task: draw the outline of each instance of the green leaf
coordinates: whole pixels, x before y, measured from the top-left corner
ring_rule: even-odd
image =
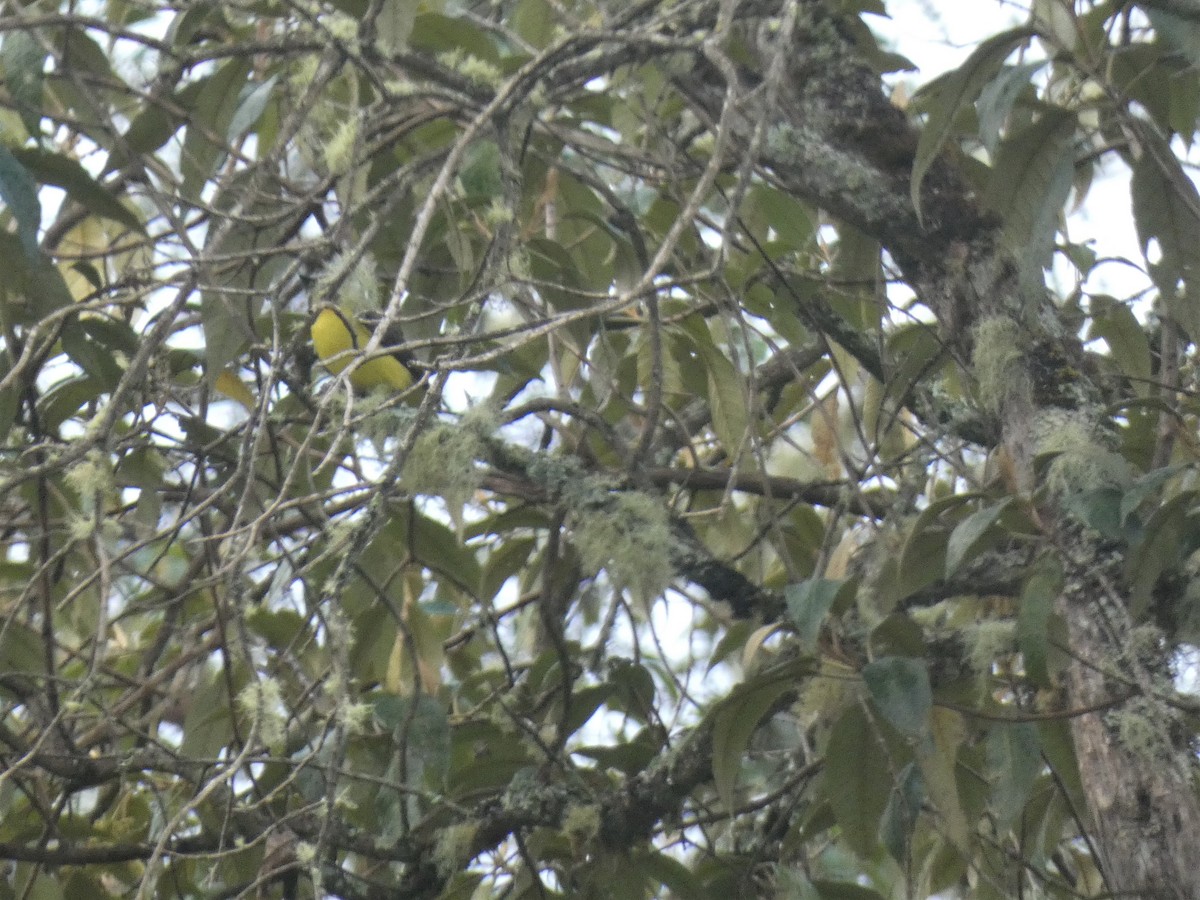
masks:
[[[964,564],[976,557],[987,545],[988,532],[1012,502],[1012,498],[1007,498],[1001,502],[977,511],[959,523],[950,534],[946,547],[945,575],[948,579]]]
[[[181,169],[183,174],[182,193],[189,200],[197,201],[225,147],[212,142],[213,137],[226,135],[233,117],[240,103],[242,88],[251,70],[252,62],[249,58],[234,57],[226,62],[204,81],[192,105],[192,116],[187,126],[181,157]]]
[[[535,763],[520,736],[494,722],[483,720],[468,720],[451,728],[450,768],[446,778],[446,788],[452,797],[469,797],[478,792],[498,789],[509,783],[517,771]]]
[[[391,731],[392,746],[389,763],[382,783],[375,790],[372,804],[382,829],[381,840],[397,839],[408,827],[405,812],[410,817],[418,812],[417,797],[402,788],[418,789],[424,786],[444,787],[446,774],[450,765],[450,734],[448,718],[443,704],[423,693],[410,698],[383,693],[375,698],[375,715],[380,724]]]
[[[1182,491],[1159,506],[1147,521],[1142,539],[1128,554],[1125,573],[1130,592],[1130,610],[1136,619],[1144,615],[1149,606],[1153,590],[1161,575],[1183,562],[1185,554],[1182,545],[1185,532],[1185,520],[1199,495],[1194,491]]]
[[[965,853],[970,843],[969,828],[963,808],[956,777],[958,750],[966,738],[966,728],[961,715],[951,710],[940,708],[933,710],[929,720],[930,738],[918,743],[917,757],[927,793],[940,815],[939,831],[951,840],[954,845]]]
[[[936,372],[937,364],[943,360],[944,346],[935,329],[925,323],[912,325],[902,325],[889,332],[887,340],[889,357],[895,368],[888,373],[885,396],[899,400],[906,400],[909,393],[919,380]]]
[[[665,730],[658,726],[648,725],[641,729],[631,738],[615,745],[597,746],[577,746],[571,752],[593,759],[602,767],[614,769],[626,775],[634,775],[641,771],[653,761],[659,758],[664,750]]]
[[[227,140],[233,142],[242,137],[257,123],[271,97],[279,77],[276,73],[260,83],[248,83],[242,89],[237,108],[230,121],[227,132]]]
[[[0,630],[0,671],[13,680],[12,685],[20,684],[20,680],[17,676],[27,675],[35,679],[44,678],[46,672],[45,645],[41,635],[31,627],[10,619],[3,630]],[[0,688],[10,692],[1,680]]]
[[[876,625],[871,631],[869,638],[870,655],[875,658],[882,658],[892,656],[922,658],[926,651],[923,629],[903,612],[892,612]]]
[[[776,242],[787,248],[798,250],[808,246],[812,241],[814,230],[812,213],[796,198],[787,192],[762,184],[755,184],[748,193],[747,203],[760,211],[766,224],[774,234]]]
[[[752,632],[756,630],[754,621],[744,619],[731,622],[708,657],[706,673],[711,672],[714,667],[742,650]]]
[[[816,888],[803,871],[785,866],[778,866],[774,871],[773,878],[776,897],[783,898],[787,900],[823,900]],[[709,893],[709,897],[715,896]]]
[[[889,801],[892,788],[891,762],[884,748],[882,739],[860,705],[856,703],[848,706],[833,728],[826,746],[822,790],[829,803],[844,838],[851,848],[863,858],[872,858],[877,847],[880,821]]]
[[[484,874],[477,872],[466,872],[460,871],[450,876],[438,896],[438,900],[475,900],[479,895],[479,887],[484,879]]]
[[[255,336],[249,323],[250,316],[246,307],[247,299],[242,296],[232,296],[224,290],[205,290],[201,296],[200,315],[204,336],[204,347],[206,376],[210,384],[232,363],[238,358],[244,348],[254,340]]]
[[[0,446],[4,445],[10,430],[16,418],[20,403],[20,383],[17,379],[0,392]],[[11,359],[7,347],[0,349],[0,382],[3,382],[11,370]]]
[[[123,353],[133,357],[140,345],[140,338],[129,324],[121,319],[95,316],[84,316],[79,319],[80,325],[85,334],[106,349]]]
[[[784,591],[787,604],[788,617],[795,627],[802,648],[807,652],[815,651],[821,624],[838,597],[850,582],[843,579],[832,579],[814,578],[795,584],[788,585]]]
[[[285,609],[272,610],[262,606],[256,606],[246,613],[246,622],[249,629],[263,638],[270,647],[283,650],[306,639],[309,634],[305,620],[295,610]]]
[[[713,713],[713,759],[712,764],[715,786],[725,808],[731,810],[735,807],[734,788],[749,743],[762,718],[782,696],[796,687],[794,677],[783,677],[773,672],[769,677],[753,679],[737,686]]]
[[[941,897],[943,891],[951,891],[962,883],[967,869],[968,859],[952,841],[940,834],[931,841],[932,847],[926,853],[922,875],[922,894]]]
[[[824,879],[818,879],[813,882],[820,900],[884,900],[883,896],[878,892],[870,888],[848,881],[839,881]]]
[[[482,30],[463,18],[431,13],[416,16],[409,38],[409,44],[412,48],[433,54],[458,50],[477,59],[495,63],[500,62],[496,46]]]
[[[650,714],[654,707],[656,692],[653,676],[646,667],[622,658],[614,658],[609,663],[608,679],[615,692],[608,702],[609,706],[615,710],[627,714],[639,722],[648,722],[653,718]]]
[[[1062,719],[1039,722],[1037,726],[1042,757],[1069,799],[1070,807],[1074,810],[1086,809],[1087,800],[1084,792],[1072,735],[1070,722]]]
[[[986,198],[986,203],[1004,217],[1006,241],[1015,251],[1031,254],[1027,267],[1039,269],[1049,264],[1059,217],[1070,190],[1074,168],[1075,113],[1059,108],[1046,108],[1035,123],[1003,141],[997,154]]]
[[[41,209],[35,181],[24,167],[4,145],[0,144],[0,198],[9,209],[16,223],[18,235],[27,258],[34,259],[38,254],[38,232],[41,221]]]
[[[1007,58],[1016,48],[1025,44],[1033,34],[1028,28],[1021,27],[994,36],[981,43],[959,68],[930,85],[924,92],[928,97],[929,114],[919,138],[911,175],[911,198],[919,220],[921,216],[921,186],[924,178],[953,131],[958,112],[976,100],[984,86],[993,79]]]
[[[879,830],[881,843],[900,865],[907,865],[913,830],[925,796],[924,784],[920,769],[915,763],[909,763],[900,773],[891,793],[881,821]]]
[[[951,513],[958,514],[956,509],[981,495],[974,493],[950,495],[931,502],[918,516],[908,534],[898,562],[900,578],[891,588],[897,601],[937,581],[945,570],[945,557],[948,535],[942,517]]]
[[[861,673],[875,706],[887,721],[903,733],[911,737],[923,734],[929,728],[929,715],[932,708],[932,694],[927,668],[924,660],[902,657],[886,657],[867,664]]]
[[[637,853],[638,865],[652,880],[669,889],[671,897],[676,897],[682,900],[706,900],[709,896],[704,890],[699,878],[679,860],[665,853],[654,852]]]
[[[1152,376],[1152,351],[1146,330],[1128,304],[1120,302],[1109,296],[1097,295],[1090,298],[1091,313],[1089,338],[1102,337],[1111,351],[1111,357],[1120,367],[1123,373],[1134,380],[1130,387],[1144,396],[1150,389],[1144,382]]]
[[[164,36],[165,41],[173,46],[182,47],[204,40],[203,30],[223,23],[220,8],[209,4],[190,6],[172,18]]]
[[[540,49],[549,44],[553,37],[556,24],[556,15],[547,0],[519,0],[512,14],[512,27],[518,35],[533,47]]]
[[[13,151],[15,157],[38,182],[60,188],[66,192],[68,197],[94,215],[113,220],[141,234],[145,234],[145,229],[136,214],[126,207],[110,190],[95,179],[75,160],[62,154],[35,148],[26,148]]]
[[[189,692],[187,711],[183,724],[183,739],[179,751],[193,758],[216,758],[234,737],[234,729],[230,704],[229,685],[222,673],[210,670],[198,685]]]
[[[1188,60],[1193,66],[1200,65],[1200,24],[1191,18],[1168,11],[1150,8],[1148,4],[1144,12],[1154,29],[1157,38],[1170,47],[1185,55]]]
[[[1139,103],[1143,106],[1147,115],[1158,125],[1165,128],[1169,119],[1170,84],[1175,67],[1164,64],[1161,48],[1141,41],[1126,46],[1110,57],[1110,77],[1112,85],[1131,101]],[[1126,124],[1135,129],[1137,120],[1133,119]]]
[[[1169,83],[1169,129],[1178,133],[1186,145],[1190,145],[1193,139],[1200,114],[1200,82],[1195,71],[1176,73]]]
[[[705,342],[697,345],[703,359],[707,377],[707,390],[712,416],[712,425],[725,453],[732,459],[738,456],[751,436],[750,422],[744,380],[731,361],[712,344]]]
[[[992,787],[991,807],[996,818],[996,830],[1002,833],[1014,822],[1023,810],[1042,767],[1040,744],[1036,727],[1030,723],[1003,723],[992,726],[987,739],[987,755]]]
[[[1166,259],[1160,263],[1147,265],[1153,281],[1160,286],[1160,298],[1165,302],[1166,312],[1177,321],[1189,337],[1200,333],[1200,278],[1196,278],[1198,270],[1196,259],[1185,260],[1178,273],[1178,278],[1183,279],[1182,284],[1175,283],[1176,274]]]
[[[510,579],[526,570],[530,558],[538,546],[536,538],[513,535],[506,535],[504,541],[498,543],[495,549],[488,555],[481,574],[480,597],[486,600],[492,600]]]
[[[1054,606],[1063,584],[1063,572],[1057,560],[1050,554],[1044,554],[1034,565],[1023,586],[1017,624],[1017,642],[1022,654],[1027,675],[1034,684],[1049,688],[1051,681],[1048,668],[1049,638],[1049,625]]]
[[[1013,66],[1004,66],[999,75],[987,84],[980,93],[977,105],[980,138],[988,152],[994,156],[999,145],[1001,132],[1016,101],[1022,92],[1030,88],[1030,80],[1035,73],[1048,64],[1046,59]]]
[[[444,705],[432,697],[421,693],[414,698],[381,692],[374,699],[374,713],[380,724],[391,732],[393,737],[407,753],[410,764],[407,768],[408,785],[417,786],[430,770],[440,779],[449,765],[450,741],[449,719]]]
[[[50,432],[55,432],[65,422],[73,416],[86,404],[98,399],[103,392],[103,387],[97,380],[89,376],[63,379],[54,385],[38,402],[39,413],[42,418],[42,426]]]
[[[881,314],[881,307],[871,286],[877,283],[882,267],[881,245],[878,239],[846,224],[839,225],[832,275],[846,285],[833,290],[825,289],[825,303],[852,326],[854,336],[858,338],[857,332],[874,331],[878,328]]]
[[[1082,522],[1108,539],[1122,539],[1125,535],[1121,512],[1123,501],[1123,493],[1120,489],[1112,487],[1104,487],[1069,495],[1063,506]]]
[[[1051,46],[1056,45],[1069,52],[1075,49],[1079,41],[1079,32],[1078,23],[1073,10],[1073,5],[1062,0],[1033,0],[1031,8],[1032,15],[1040,33],[1049,36]]]
[[[1200,315],[1194,308],[1194,303],[1177,303],[1176,282],[1182,278],[1194,281],[1200,271],[1200,247],[1195,239],[1200,230],[1200,194],[1191,180],[1180,168],[1170,147],[1148,127],[1138,128],[1138,138],[1145,152],[1134,164],[1131,184],[1134,218],[1142,251],[1147,254],[1151,242],[1157,242],[1160,259],[1152,268],[1152,276],[1162,290],[1170,311],[1195,341],[1200,331]]]
[[[0,68],[3,72],[5,86],[29,135],[40,141],[45,65],[48,54],[37,30],[18,28],[7,33],[0,48]]]
[[[64,900],[63,886],[62,881],[58,875],[52,875],[41,873],[33,873],[28,883],[24,884],[21,895],[24,900]]]
[[[88,33],[89,25],[82,25],[72,21],[56,36],[62,41],[59,47],[58,60],[69,65],[73,75],[86,75],[97,79],[100,84],[122,84],[114,73],[108,55],[99,42]]]
[[[165,144],[185,122],[184,118],[169,111],[157,103],[150,103],[133,120],[115,145],[105,170],[111,171],[141,156],[148,156]],[[199,94],[205,85],[205,81],[195,81],[187,84],[169,98],[171,108],[190,109],[195,105]]]
[[[1120,509],[1120,523],[1125,526],[1132,515],[1152,496],[1158,493],[1168,481],[1189,468],[1184,465],[1174,465],[1155,469],[1136,479],[1130,487],[1122,494]]]
[[[577,870],[577,895],[586,898],[600,897],[643,898],[648,896],[649,881],[658,879],[643,866],[643,856],[639,854],[598,854],[588,865]],[[517,891],[513,896],[532,900],[540,896],[546,896],[544,891]],[[656,875],[662,872],[662,866],[655,866]]]
[[[123,372],[111,353],[91,339],[85,332],[77,319],[73,318],[64,323],[62,331],[62,345],[70,359],[106,388],[110,390],[117,385]]]
[[[500,151],[495,141],[484,140],[473,143],[465,155],[459,178],[465,194],[468,198],[481,199],[488,199],[501,196],[502,190]],[[560,255],[556,254],[561,272],[573,271],[574,267],[567,254]],[[547,243],[542,249],[558,249],[556,245]]]
[[[377,41],[381,52],[387,56],[391,56],[407,48],[409,39],[413,29],[419,5],[411,0],[383,0],[377,20]]]
[[[614,691],[613,686],[605,684],[587,686],[576,690],[570,695],[569,714],[562,719],[563,728],[562,733],[564,737],[573,734],[586,724]]]
[[[561,244],[543,237],[533,237],[525,245],[531,274],[542,282],[538,289],[556,308],[569,310],[582,308],[588,301],[581,297],[578,288],[580,281],[579,273],[572,257]],[[480,145],[476,158],[478,164],[487,167],[491,151],[495,149],[495,144]]]
[[[29,301],[30,310],[37,319],[61,309],[70,308],[74,303],[74,299],[58,267],[44,254],[39,251],[35,256],[27,259],[28,266],[25,272],[26,280],[23,286]]]

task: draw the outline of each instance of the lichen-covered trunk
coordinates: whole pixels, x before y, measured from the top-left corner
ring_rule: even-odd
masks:
[[[1153,688],[1152,677],[1136,657],[1130,618],[1107,575],[1112,565],[1102,566],[1094,555],[1095,568],[1068,576],[1058,609],[1065,620],[1072,661],[1067,671],[1067,698],[1071,709],[1098,709],[1072,718],[1072,731],[1081,778],[1088,805],[1087,822],[1108,888],[1116,896],[1191,899],[1200,898],[1200,816],[1188,747],[1133,746],[1121,736],[1109,710],[1114,700]],[[1172,712],[1161,700],[1143,704],[1127,715],[1159,716],[1148,724],[1156,733],[1169,737]],[[1073,543],[1072,554],[1098,550],[1081,538]]]

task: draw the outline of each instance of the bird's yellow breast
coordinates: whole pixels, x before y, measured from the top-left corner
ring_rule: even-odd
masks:
[[[326,307],[319,312],[311,327],[311,336],[316,354],[331,373],[339,374],[361,354],[361,349],[369,340],[370,334],[359,321],[330,307]],[[358,365],[349,378],[356,389],[367,391],[384,385],[396,391],[405,391],[413,382],[412,374],[395,356],[377,356]]]

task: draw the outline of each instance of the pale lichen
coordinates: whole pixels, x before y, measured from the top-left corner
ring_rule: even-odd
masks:
[[[506,200],[501,197],[494,197],[484,213],[484,220],[488,225],[497,226],[507,224],[513,221],[515,217],[514,212]]]
[[[350,168],[353,161],[359,133],[359,121],[357,115],[349,115],[336,124],[324,146],[324,162],[329,173],[335,175],[345,174]]]
[[[493,63],[466,52],[461,48],[457,47],[437,54],[438,63],[448,69],[452,70],[473,81],[482,85],[498,89],[503,83],[503,72]]]
[[[600,809],[596,804],[586,804],[569,807],[563,818],[562,829],[576,849],[581,849],[591,843],[599,832],[601,824]]]
[[[972,360],[980,405],[989,412],[998,413],[1010,398],[1028,382],[1022,364],[1021,336],[1019,327],[1012,319],[1002,316],[994,316],[982,320],[975,328],[973,356]]]
[[[498,88],[503,84],[503,74],[497,66],[490,62],[468,54],[461,62],[458,67],[458,71],[467,78],[475,82],[489,87]]]
[[[340,704],[337,708],[338,718],[349,734],[358,735],[366,733],[368,724],[372,721],[374,714],[374,705],[366,703],[351,703],[347,704]]]
[[[674,574],[670,558],[671,536],[669,518],[660,502],[644,494],[633,492],[626,492],[614,496],[604,505],[592,505],[572,511],[570,520],[575,536],[575,541],[585,568],[594,573],[604,569],[615,583],[633,592],[639,599],[648,602],[665,590]]]
[[[997,660],[1016,652],[1016,621],[1009,619],[985,619],[963,629],[963,636],[967,649],[967,661],[975,672],[983,674],[990,673]]]
[[[1170,738],[1171,716],[1161,703],[1139,696],[1106,714],[1106,721],[1111,728],[1115,729],[1122,745],[1130,751],[1151,765],[1167,764],[1175,758],[1176,751]]]
[[[1132,472],[1125,458],[1107,447],[1091,422],[1080,413],[1056,408],[1049,408],[1039,412],[1033,423],[1033,439],[1037,455],[1055,454],[1045,474],[1045,485],[1054,495],[1065,496],[1105,488],[1126,488],[1132,480]]]
[[[68,470],[65,477],[69,486],[78,493],[81,512],[90,515],[98,509],[102,509],[116,497],[113,468],[109,457],[98,449],[92,449],[80,461]]]
[[[341,253],[333,256],[323,268],[317,277],[313,293],[322,300],[333,301],[350,313],[357,315],[370,312],[378,313],[381,304],[376,262],[370,253],[354,258]]]
[[[331,14],[327,14],[322,17],[322,24],[332,38],[349,43],[354,43],[357,39],[359,25],[358,20],[344,13],[335,12]]]
[[[415,493],[443,497],[455,522],[460,522],[462,511],[481,484],[485,473],[481,463],[486,455],[486,442],[496,426],[492,410],[478,406],[462,418],[458,424],[437,423],[418,436],[405,462],[404,479],[406,486]]]
[[[468,822],[443,828],[438,832],[433,853],[433,860],[438,870],[445,878],[458,871],[470,861],[477,830],[477,824]]]
[[[279,683],[269,677],[248,683],[237,695],[237,704],[242,713],[252,719],[257,727],[259,738],[264,745],[274,748],[281,747],[284,743],[286,732],[285,708]]]

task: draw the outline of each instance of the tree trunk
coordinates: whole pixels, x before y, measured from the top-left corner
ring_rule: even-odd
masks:
[[[1151,695],[1156,679],[1162,693],[1170,689],[1169,674],[1157,659],[1159,673],[1150,672],[1140,657],[1124,596],[1115,590],[1122,560],[1103,560],[1103,550],[1081,539],[1068,548],[1073,557],[1092,560],[1092,570],[1069,574],[1058,606],[1066,624],[1072,660],[1067,672],[1067,697],[1071,709],[1106,707],[1112,700],[1137,690],[1138,703],[1073,717],[1072,732],[1095,845],[1109,890],[1119,897],[1200,898],[1200,812],[1197,808],[1190,748],[1170,745],[1176,711]],[[1138,732],[1149,735],[1149,745],[1134,747],[1113,720],[1119,716],[1142,717],[1144,726]]]

